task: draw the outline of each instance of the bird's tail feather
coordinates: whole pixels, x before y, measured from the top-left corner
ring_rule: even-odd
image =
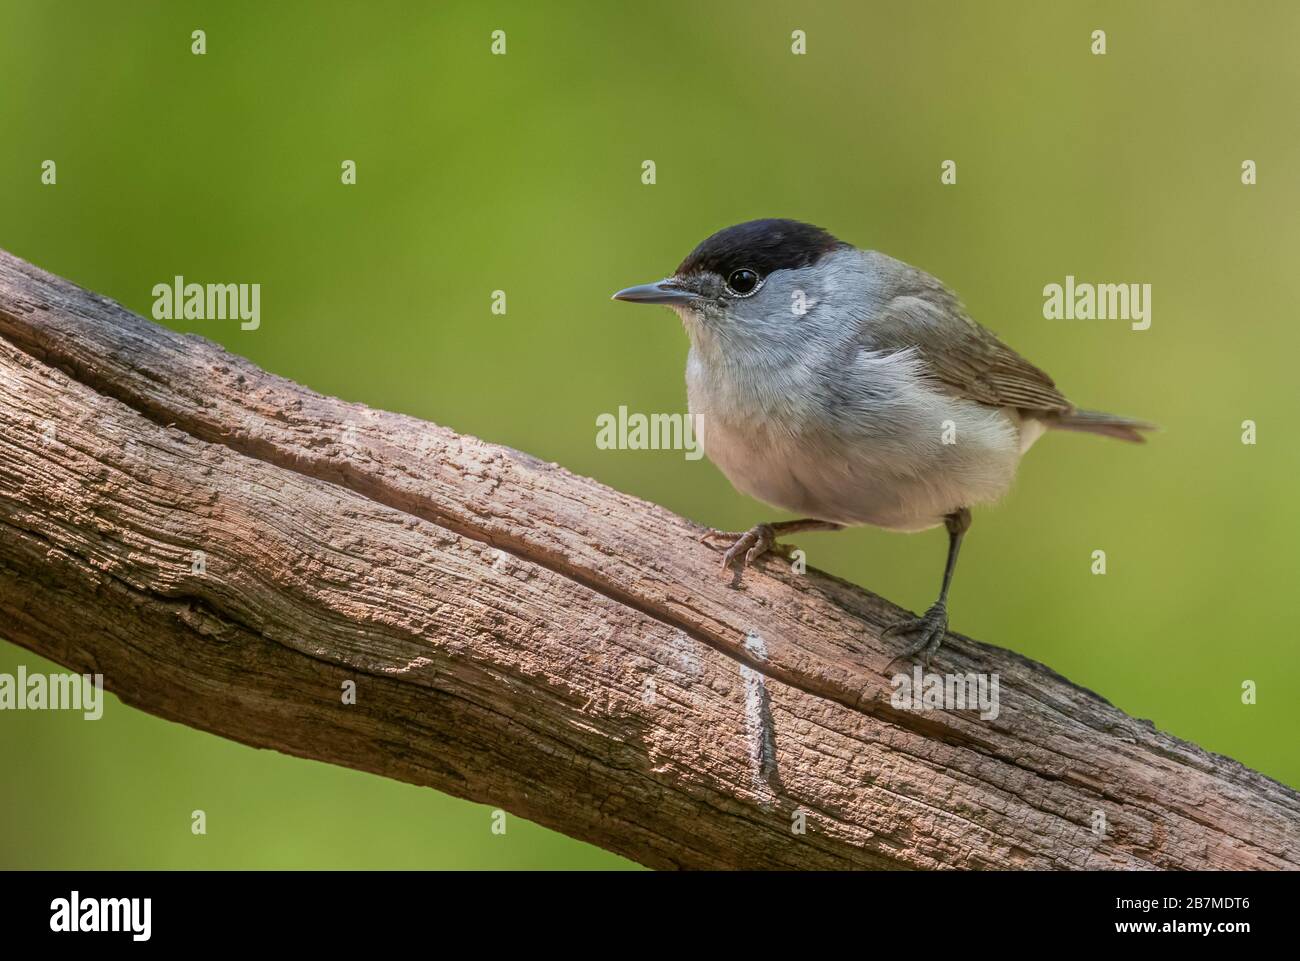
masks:
[[[1142,443],[1146,441],[1141,432],[1159,429],[1155,424],[1108,413],[1080,409],[1069,413],[1059,414],[1047,422],[1050,427],[1058,429],[1099,434],[1131,442]]]

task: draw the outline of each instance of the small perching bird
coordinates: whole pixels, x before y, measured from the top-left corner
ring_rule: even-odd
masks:
[[[705,239],[667,279],[618,291],[613,299],[670,306],[680,315],[691,342],[686,371],[690,413],[699,420],[705,452],[740,492],[806,519],[757,525],[745,533],[711,535],[735,539],[723,557],[723,571],[742,570],[788,534],[866,524],[900,531],[918,531],[945,524],[950,537],[940,596],[924,615],[889,629],[916,636],[899,658],[921,654],[927,664],[948,630],[947,598],[962,538],[970,525],[972,507],[993,502],[1010,489],[1020,458],[1048,428],[1087,432],[1138,442],[1152,424],[1074,407],[1049,378],[969,317],[955,295],[931,275],[878,252],[857,249],[815,226],[785,219],[763,219],[728,227]]]

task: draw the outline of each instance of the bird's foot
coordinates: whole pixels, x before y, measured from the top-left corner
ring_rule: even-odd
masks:
[[[888,627],[881,634],[882,638],[891,634],[915,635],[915,639],[905,650],[890,661],[885,670],[886,675],[896,662],[921,654],[923,669],[928,669],[930,659],[940,647],[946,635],[948,623],[948,616],[945,603],[939,600],[927,610],[925,614],[917,618],[909,618]]]
[[[777,543],[775,530],[771,524],[759,524],[747,531],[741,532],[727,532],[710,529],[700,537],[701,541],[716,539],[733,542],[722,558],[722,571],[725,577],[736,566],[735,577],[737,583],[744,569],[752,564],[765,553],[772,551],[783,554],[787,553],[791,548]]]

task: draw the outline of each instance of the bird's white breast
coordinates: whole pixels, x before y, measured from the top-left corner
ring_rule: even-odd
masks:
[[[1019,414],[952,397],[927,385],[920,361],[908,351],[892,354],[861,350],[841,360],[833,379],[806,358],[832,356],[812,351],[804,359],[782,358],[769,365],[709,361],[693,347],[686,366],[690,410],[701,418],[705,453],[740,491],[789,512],[845,524],[868,524],[899,530],[919,530],[938,525],[951,511],[997,500],[1010,488],[1022,449],[1036,438],[1038,424],[1031,422],[1022,438]]]

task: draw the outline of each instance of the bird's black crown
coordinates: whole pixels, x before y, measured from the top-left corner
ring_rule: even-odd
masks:
[[[720,230],[699,244],[677,269],[677,277],[702,272],[711,272],[725,278],[738,268],[750,268],[764,277],[777,269],[795,269],[811,265],[829,252],[850,246],[819,227],[794,220],[773,218],[749,221]]]

